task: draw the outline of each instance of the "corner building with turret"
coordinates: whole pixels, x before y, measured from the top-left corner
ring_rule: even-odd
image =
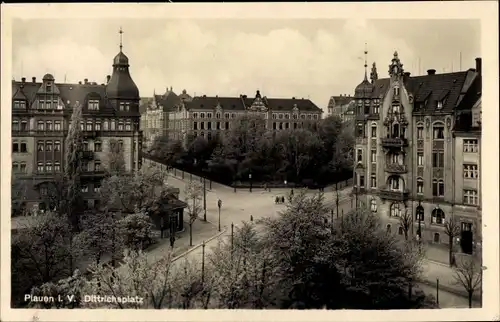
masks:
[[[40,82],[34,77],[29,81],[24,77],[19,81],[12,81],[12,171],[13,179],[21,183],[22,189],[13,189],[13,200],[17,199],[23,205],[22,209],[45,208],[49,206],[41,202],[48,189],[48,185],[64,173],[65,157],[65,141],[68,131],[73,108],[77,104],[82,105],[82,121],[80,125],[84,138],[84,155],[82,178],[83,183],[82,190],[88,208],[97,206],[100,183],[105,174],[104,170],[110,150],[110,144],[116,144],[124,158],[126,171],[136,171],[141,167],[142,133],[140,129],[139,91],[129,72],[129,60],[123,52],[120,43],[120,50],[113,60],[113,73],[107,77],[107,84],[99,84],[85,80],[76,84],[66,83],[58,83],[52,74],[46,74]]]
[[[472,253],[481,246],[481,88],[481,58],[476,58],[476,67],[465,71],[439,74],[433,69],[428,70],[426,75],[412,77],[405,69],[396,51],[388,68],[388,78],[379,79],[376,64],[372,66],[369,81],[367,75],[367,65],[365,60],[365,75],[363,80],[355,89],[354,99],[356,103],[355,122],[354,183],[353,194],[373,212],[381,217],[388,232],[404,235],[400,218],[407,210],[411,216],[412,226],[409,232],[411,237],[433,244],[449,244],[449,238],[445,230],[446,220],[457,220],[461,232],[453,239],[458,251]]]

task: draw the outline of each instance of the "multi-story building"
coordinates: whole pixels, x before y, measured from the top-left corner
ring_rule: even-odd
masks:
[[[69,129],[71,114],[76,104],[82,106],[82,120],[80,125],[84,136],[84,158],[82,178],[84,181],[82,191],[89,207],[93,205],[100,187],[100,180],[103,176],[112,143],[123,152],[126,170],[131,171],[140,169],[142,136],[139,125],[140,120],[139,107],[139,91],[129,73],[129,61],[120,44],[120,52],[114,57],[112,76],[107,75],[107,84],[99,84],[85,80],[76,84],[58,83],[51,74],[46,74],[40,82],[34,76],[30,82],[23,77],[20,81],[12,81],[12,169],[14,177],[19,180],[24,188],[22,197],[27,207],[38,204],[48,189],[47,184],[64,173],[65,155],[65,139]]]
[[[462,229],[459,238],[462,251],[470,253],[480,240],[481,229],[480,170],[480,127],[481,58],[476,58],[476,68],[452,73],[439,74],[433,69],[428,70],[427,75],[413,77],[405,71],[396,51],[389,67],[389,78],[378,79],[376,66],[372,66],[371,82],[367,79],[366,62],[364,80],[355,88],[356,112],[355,126],[356,136],[354,178],[355,182],[354,194],[387,221],[387,229],[403,234],[399,219],[406,210],[412,215],[413,228],[411,232],[423,240],[433,243],[448,243],[445,227],[447,220],[456,220]]]
[[[249,113],[262,116],[266,122],[266,128],[277,131],[281,130],[301,128],[307,122],[321,119],[323,111],[309,99],[297,98],[268,98],[261,95],[258,89],[254,98],[243,95],[236,97],[210,97],[205,95],[194,97],[191,101],[186,101],[175,110],[168,113],[169,126],[168,131],[171,138],[187,142],[189,136],[195,137],[201,136],[209,140],[231,129],[237,118]]]
[[[175,126],[175,122],[168,121],[170,113],[179,109],[183,102],[188,102],[192,100],[192,98],[185,89],[178,95],[173,91],[172,87],[167,87],[166,92],[162,95],[158,95],[154,94],[146,109],[141,116],[141,128],[143,131],[145,146],[150,146],[156,137],[161,136],[168,136],[169,130],[172,126]]]
[[[354,119],[355,105],[354,97],[346,94],[339,96],[332,96],[329,101],[328,106],[328,115],[334,115],[339,116],[343,122],[350,121]]]

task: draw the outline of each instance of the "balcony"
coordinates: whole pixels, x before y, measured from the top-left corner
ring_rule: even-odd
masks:
[[[94,157],[94,151],[83,151],[82,153],[82,157],[83,159],[92,160]]]
[[[407,139],[401,138],[396,138],[383,138],[381,139],[381,143],[383,147],[391,147],[400,148],[408,146],[408,142]]]
[[[379,191],[379,197],[382,199],[390,200],[403,201],[409,199],[409,190],[406,190],[408,189],[397,191],[399,190],[392,190],[387,187],[382,187]]]
[[[83,178],[98,177],[104,177],[106,173],[102,170],[92,170],[90,171],[83,171],[81,174],[81,175]]]
[[[408,169],[409,168],[405,165],[403,165],[395,163],[387,163],[385,167],[385,171],[389,173],[396,174],[402,174],[407,173]]]

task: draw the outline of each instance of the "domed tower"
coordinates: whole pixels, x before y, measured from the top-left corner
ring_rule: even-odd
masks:
[[[366,43],[365,48],[364,54],[365,58],[364,67],[365,71],[364,72],[364,78],[362,82],[355,88],[355,95],[354,95],[357,105],[356,114],[358,117],[363,116],[369,114],[371,101],[370,101],[374,87],[374,85],[368,80],[367,73],[367,56],[368,52],[366,49]]]
[[[122,51],[122,36],[123,32],[120,27],[120,52],[114,57],[113,64],[113,72],[109,81],[106,86],[106,95],[109,102],[115,109],[117,111],[124,112],[128,112],[133,115],[135,114],[139,115],[139,103],[140,97],[138,88],[132,79],[129,72],[129,59]]]

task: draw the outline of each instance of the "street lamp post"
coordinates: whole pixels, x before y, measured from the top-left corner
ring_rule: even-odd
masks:
[[[423,214],[423,209],[421,205],[421,201],[419,199],[418,211],[417,209],[418,221],[418,229],[417,234],[419,243],[421,243],[422,236],[421,229],[421,222]]]
[[[222,202],[220,198],[217,203],[218,207],[218,230],[220,233],[221,229],[221,212]]]
[[[206,212],[206,179],[204,175],[203,180],[203,188],[204,204],[204,219],[205,223],[207,221]]]
[[[202,285],[204,282],[205,260],[205,241],[203,241],[202,246],[202,268],[201,275]]]
[[[172,249],[173,249],[175,241],[175,224],[174,220],[175,216],[173,215],[171,215],[170,218],[169,229],[170,227],[170,245]]]
[[[252,175],[253,174],[249,173],[249,177],[250,185],[249,191],[252,192]]]

